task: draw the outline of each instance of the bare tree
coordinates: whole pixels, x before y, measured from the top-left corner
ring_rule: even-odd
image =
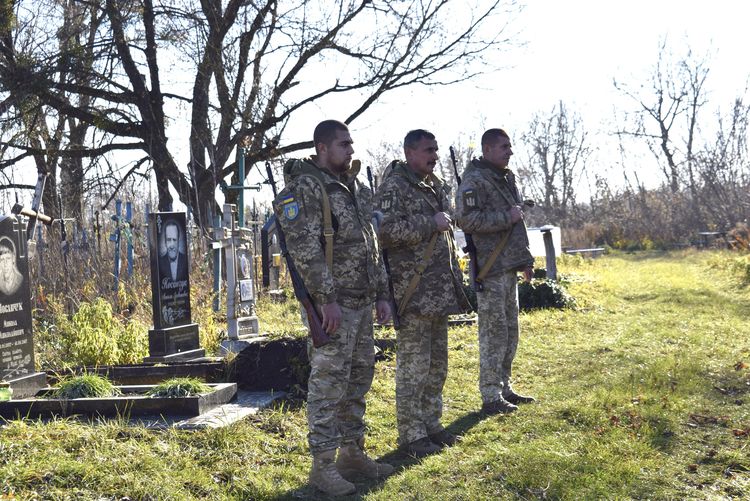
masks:
[[[16,23],[0,23],[3,56],[0,62],[0,86],[8,88],[1,76],[23,73],[31,84],[15,91],[62,115],[78,120],[115,139],[105,149],[140,149],[155,173],[160,210],[172,207],[171,184],[182,202],[198,210],[203,225],[209,224],[205,208],[215,209],[214,193],[221,180],[232,174],[232,184],[241,182],[233,155],[237,147],[244,147],[248,165],[310,147],[311,141],[283,142],[285,127],[314,103],[331,105],[344,93],[356,98],[344,118],[350,124],[386,93],[410,85],[447,85],[472,78],[489,67],[480,58],[509,44],[503,28],[515,6],[514,0],[495,0],[471,6],[440,0],[430,2],[385,0],[338,0],[321,4],[305,0],[248,2],[244,0],[67,0],[95,10],[104,23],[85,45],[98,50],[108,63],[91,67],[86,81],[62,82],[55,80],[48,68],[65,59],[78,70],[78,58],[32,46],[21,52],[17,44],[19,30],[31,30],[29,11],[15,9]],[[178,167],[174,153],[185,144],[175,137],[168,145],[167,123],[176,103],[187,108],[189,120],[187,173]],[[80,156],[103,154],[102,148],[89,144],[76,150]],[[92,97],[92,102],[80,104],[61,94]],[[192,91],[181,81],[190,74]],[[60,27],[61,17],[52,26]]]
[[[709,72],[708,62],[706,58],[697,57],[690,49],[685,56],[675,60],[668,50],[666,40],[660,44],[658,58],[649,82],[635,89],[630,85],[615,81],[614,84],[617,89],[637,103],[639,109],[630,115],[630,124],[619,130],[618,134],[644,140],[659,161],[662,172],[671,192],[675,194],[686,184],[695,195],[696,189],[696,179],[694,169],[694,152],[696,132],[699,125],[699,114],[706,101],[704,86]]]
[[[374,177],[373,182],[376,187],[380,184],[386,175],[389,167],[394,160],[403,160],[404,155],[402,145],[384,142],[382,142],[375,148],[371,148],[367,150],[363,164],[370,167]]]
[[[564,222],[570,215],[570,211],[576,206],[576,190],[581,179],[585,172],[586,164],[590,151],[587,141],[587,133],[579,115],[569,110],[562,101],[547,114],[538,113],[532,119],[528,129],[522,136],[523,148],[527,154],[527,162],[518,170],[522,183],[531,196],[540,203],[547,219],[559,223]]]
[[[710,214],[711,223],[727,227],[746,219],[750,209],[747,193],[750,186],[750,159],[748,148],[748,137],[750,121],[750,105],[746,104],[742,98],[737,98],[726,117],[718,114],[718,131],[713,142],[708,144],[695,160],[703,185],[702,198],[703,205],[713,209],[705,212]]]
[[[60,208],[76,219],[80,218],[84,192],[84,180],[89,160],[110,150],[133,148],[139,145],[112,144],[112,136],[95,137],[92,133],[97,128],[78,113],[69,110],[84,110],[91,115],[97,104],[97,92],[76,93],[79,88],[91,87],[95,75],[112,78],[112,58],[106,47],[96,43],[104,19],[95,2],[87,3],[70,0],[42,0],[36,2],[9,3],[2,11],[7,21],[0,24],[0,121],[3,125],[0,141],[4,153],[0,161],[0,169],[11,169],[27,158],[33,159],[37,171],[49,177],[43,198],[45,210],[55,216]],[[57,195],[63,200],[63,207],[58,207]],[[57,30],[50,30],[49,25],[58,25]]]

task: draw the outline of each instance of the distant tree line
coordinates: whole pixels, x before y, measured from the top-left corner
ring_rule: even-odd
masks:
[[[621,116],[615,116],[604,132],[615,146],[614,152],[593,154],[598,145],[591,141],[591,131],[579,114],[561,101],[549,111],[534,113],[524,130],[512,132],[515,153],[510,166],[517,172],[526,197],[534,199],[537,205],[527,214],[531,225],[553,224],[562,227],[564,246],[608,245],[621,248],[665,248],[696,243],[699,231],[733,231],[747,247],[747,219],[750,212],[750,157],[748,153],[748,127],[750,108],[743,89],[725,112],[709,110],[706,84],[709,74],[708,60],[688,51],[684,57],[673,57],[663,42],[649,80],[633,86],[615,80],[615,87],[633,106]],[[401,157],[400,146],[382,145],[376,150],[368,153],[380,176],[389,159]],[[454,180],[446,138],[438,138],[442,156],[438,171],[445,179]],[[455,143],[461,170],[473,156],[481,155],[480,146]]]

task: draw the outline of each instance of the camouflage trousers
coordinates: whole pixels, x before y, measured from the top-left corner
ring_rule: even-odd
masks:
[[[425,317],[406,313],[400,319],[400,328],[397,333],[396,393],[397,423],[400,443],[404,444],[412,442],[444,429],[440,422],[442,414],[442,393],[447,374],[448,364],[447,333],[447,316]]]
[[[498,400],[500,396],[509,392],[512,367],[518,344],[519,336],[518,314],[519,310],[518,301],[517,276],[516,272],[506,272],[487,278],[484,282],[484,290],[477,293],[478,309],[478,331],[480,358],[479,388],[483,402],[488,403]]]
[[[354,442],[363,437],[365,432],[364,416],[365,412],[365,396],[371,386],[374,374],[374,347],[372,317],[372,306],[368,304],[365,308],[353,309],[341,306],[342,314],[342,321],[335,334],[330,336],[331,342],[318,348],[313,347],[311,341],[308,341],[308,352],[311,368],[308,384],[307,408],[308,428],[308,443],[313,454],[337,448],[343,443]]]

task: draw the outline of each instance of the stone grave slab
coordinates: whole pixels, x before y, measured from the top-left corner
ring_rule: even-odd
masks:
[[[274,401],[285,397],[287,392],[281,391],[258,392],[250,391],[238,391],[236,399],[231,402],[218,406],[201,415],[174,423],[174,428],[185,429],[193,429],[220,428],[231,424],[252,415],[256,414],[261,410],[270,406]]]
[[[198,324],[192,322],[191,313],[189,267],[189,247],[187,242],[186,217],[185,212],[156,212],[149,215],[149,242],[151,273],[153,320],[153,328],[149,330],[149,356],[143,361],[159,363],[179,362],[204,356],[205,352],[200,348]]]
[[[121,416],[155,415],[168,416],[198,416],[213,408],[226,403],[233,399],[237,392],[237,383],[208,383],[213,391],[207,394],[180,398],[156,398],[145,395],[154,385],[116,386],[123,394],[119,396],[103,398],[85,398],[65,400],[48,398],[54,388],[47,388],[39,391],[34,398],[16,399],[0,403],[0,416],[7,419],[26,418],[46,418],[54,416],[66,417],[76,415],[112,417]]]
[[[14,398],[32,395],[46,384],[46,374],[35,371],[35,364],[32,327],[30,286],[25,221],[15,216],[0,216],[0,386],[12,389]]]
[[[48,375],[48,381],[67,375],[95,374],[106,378],[117,385],[153,385],[172,378],[185,377],[195,378],[208,382],[220,382],[225,380],[225,361],[220,357],[205,358],[192,360],[185,363],[175,364],[137,364],[81,367],[62,372],[57,371]]]

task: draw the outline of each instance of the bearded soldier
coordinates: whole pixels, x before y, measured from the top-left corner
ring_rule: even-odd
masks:
[[[438,158],[438,146],[434,134],[424,130],[413,130],[406,135],[403,146],[406,162],[393,162],[387,170],[384,181],[378,190],[377,205],[382,215],[379,236],[381,244],[387,251],[400,325],[397,334],[396,396],[399,441],[409,454],[419,457],[439,451],[442,446],[452,445],[457,439],[441,425],[442,407],[442,393],[447,374],[448,358],[447,328],[449,314],[465,311],[470,307],[464,293],[451,227],[450,188],[433,172]]]
[[[372,223],[372,192],[356,179],[357,173],[351,166],[353,143],[347,125],[327,119],[316,126],[313,137],[317,155],[305,160],[291,160],[284,166],[285,188],[274,201],[274,209],[285,235],[288,250],[308,290],[319,310],[323,326],[331,341],[319,347],[309,346],[311,372],[308,384],[307,411],[309,433],[308,440],[313,457],[310,483],[329,495],[351,494],[357,490],[351,480],[357,473],[373,479],[393,472],[390,465],[375,462],[364,453],[364,432],[365,395],[370,388],[374,374],[373,302],[381,324],[390,318],[389,298],[386,277]]]
[[[514,174],[507,168],[513,151],[508,134],[501,129],[490,129],[483,134],[481,144],[483,157],[472,161],[465,171],[456,198],[458,226],[467,234],[471,234],[476,248],[478,276],[475,285],[477,291],[480,362],[479,388],[483,403],[482,410],[485,414],[509,413],[518,409],[516,404],[533,402],[534,398],[516,393],[511,386],[512,363],[514,359],[519,340],[517,274],[522,271],[527,281],[531,280],[533,263],[521,207],[522,201],[517,188]]]

